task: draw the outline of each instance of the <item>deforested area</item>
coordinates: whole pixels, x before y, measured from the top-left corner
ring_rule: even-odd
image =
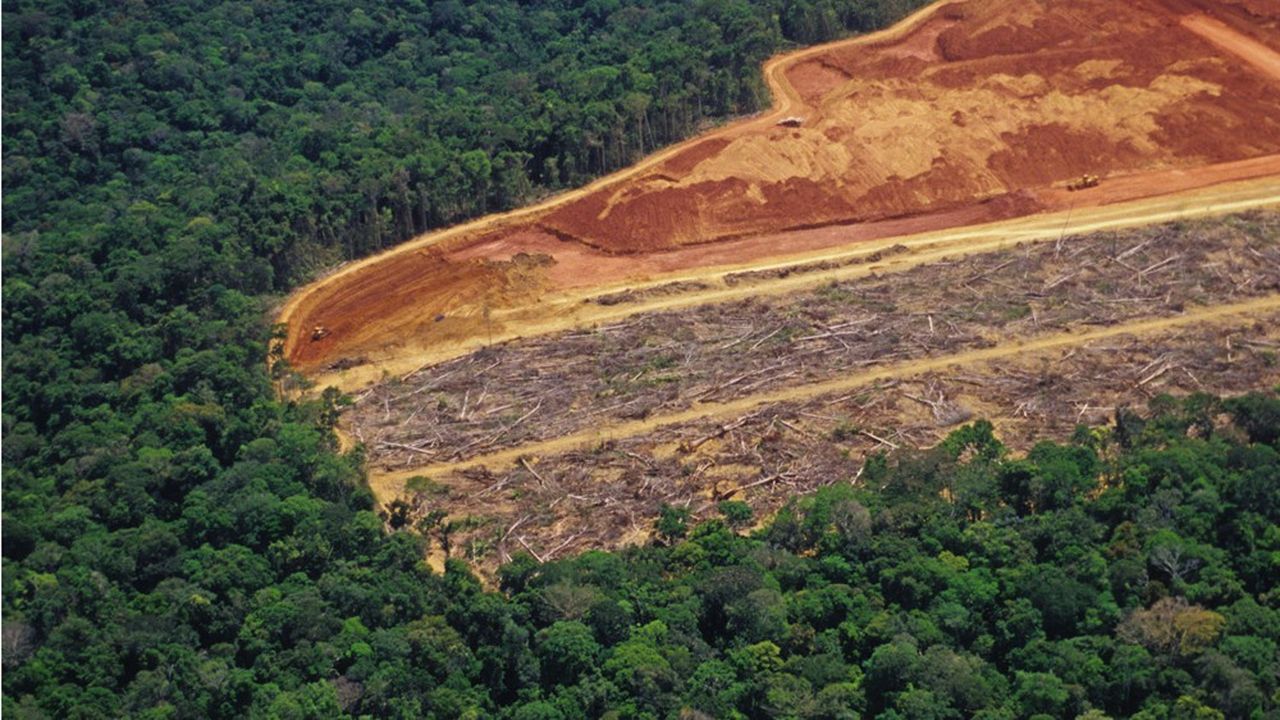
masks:
[[[1280,248],[1280,5],[1273,0],[808,0],[8,1],[3,3],[0,468],[0,714],[7,720],[1223,720],[1280,718]]]
[[[504,344],[386,381],[356,395],[344,422],[379,472],[450,461],[619,422],[642,420],[784,388],[830,380],[871,367],[938,357],[1027,340],[1047,334],[1175,315],[1199,308],[1267,296],[1280,290],[1280,213],[1260,212],[1214,221],[1063,238],[1004,252],[977,254],[864,279],[830,283],[813,291],[634,316],[619,323]]]
[[[505,453],[475,463],[404,471],[375,480],[375,488],[391,500],[388,518],[394,523],[416,523],[434,511],[444,511],[457,525],[451,541],[458,552],[482,566],[495,567],[523,549],[545,559],[587,548],[614,547],[646,540],[665,504],[687,510],[693,521],[714,516],[721,501],[745,501],[759,517],[767,517],[788,500],[835,482],[859,484],[868,457],[898,450],[932,448],[956,428],[975,419],[990,419],[1005,446],[1024,453],[1044,439],[1067,440],[1077,428],[1120,422],[1162,399],[1195,394],[1231,395],[1280,383],[1280,303],[1244,325],[1193,324],[1164,331],[1086,337],[1045,350],[1034,349],[993,360],[967,361],[867,380],[838,391],[775,400],[728,415],[652,426],[636,433],[585,432],[565,444],[530,445],[527,453]]]
[[[1089,212],[1120,202],[1137,202],[1232,181],[1266,183],[1280,171],[1280,12],[1274,2],[1207,2],[1203,0],[1039,0],[1033,1],[959,0],[936,3],[887,31],[770,58],[762,69],[773,107],[659,152],[600,181],[509,215],[499,215],[416,238],[412,244],[314,286],[291,304],[280,320],[287,325],[283,357],[308,375],[341,360],[364,357],[372,364],[440,342],[440,328],[420,320],[438,314],[476,319],[488,306],[539,315],[540,299],[661,269],[694,272],[730,255],[736,263],[763,263],[799,246],[839,248],[880,223],[909,223],[922,233],[1070,210]],[[556,262],[539,268],[526,286],[483,294],[502,278],[478,271],[480,260],[503,264],[522,254],[549,254]],[[482,323],[461,321],[447,333],[476,339],[487,332]],[[439,269],[418,273],[422,248],[440,250]],[[334,329],[321,343],[307,340],[316,324]],[[611,156],[613,144],[597,135],[599,153]],[[409,193],[394,209],[425,196]],[[646,112],[633,122],[654,125]],[[459,276],[444,287],[441,274]],[[886,0],[881,7],[910,5]]]

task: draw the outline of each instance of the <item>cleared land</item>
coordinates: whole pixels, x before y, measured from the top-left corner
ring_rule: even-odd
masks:
[[[778,127],[709,139],[619,187],[594,193],[560,207],[539,221],[546,231],[613,252],[641,252],[777,230],[911,215],[992,200],[986,212],[996,218],[1042,208],[1050,199],[1033,192],[1087,172],[1104,176],[1239,160],[1277,151],[1277,75],[1241,71],[1241,58],[1249,69],[1270,67],[1257,61],[1261,46],[1202,13],[1171,27],[1165,6],[1150,2],[974,2],[947,5],[895,43],[840,47],[785,67],[782,78],[801,98],[802,128]],[[1202,41],[1205,29],[1212,29],[1212,44]],[[1214,117],[1214,132],[1205,132],[1208,116]]]
[[[669,413],[784,387],[831,381],[863,367],[949,356],[1088,325],[1116,325],[1140,318],[1175,316],[1197,306],[1237,303],[1280,292],[1280,250],[1248,232],[1228,227],[1178,233],[1167,226],[1123,235],[1099,235],[927,264],[891,275],[824,284],[815,290],[636,316],[588,331],[559,333],[484,350],[385,382],[360,395],[351,419],[377,466],[421,465],[425,459],[460,460],[500,448]],[[730,279],[736,286],[764,281],[789,270],[740,274]],[[1270,219],[1258,234],[1280,235]],[[822,277],[823,266],[808,268]]]
[[[456,543],[484,565],[525,544],[540,555],[638,540],[663,501],[705,510],[716,498],[739,497],[768,512],[785,496],[856,474],[866,452],[877,447],[931,445],[955,425],[977,415],[995,420],[1010,445],[1023,448],[1030,438],[1067,434],[1078,422],[1105,422],[1121,404],[1142,404],[1162,392],[1239,392],[1279,381],[1280,213],[1253,213],[1222,220],[1089,235],[920,264],[898,272],[825,282],[810,290],[637,315],[612,325],[508,343],[390,379],[360,394],[344,425],[369,451],[372,486],[384,506],[401,498],[410,517],[442,509],[461,524]],[[776,273],[823,276],[840,268],[817,266],[741,273],[730,280],[738,288],[776,281]],[[624,294],[597,300],[624,305],[646,299]]]
[[[448,336],[446,327],[464,325],[465,318],[449,317],[437,324],[428,318],[421,321],[437,328],[418,337],[409,334],[394,348],[338,360],[308,375],[321,387],[331,385],[357,392],[389,375],[401,376],[496,343],[612,323],[638,313],[684,308],[756,296],[782,294],[815,287],[827,281],[865,278],[874,273],[904,271],[921,264],[1030,243],[1058,241],[1069,228],[1074,234],[1215,216],[1257,208],[1280,206],[1280,182],[1225,183],[1189,194],[1181,193],[1139,201],[1033,216],[956,229],[862,240],[847,246],[801,253],[761,262],[730,264],[721,262],[705,268],[664,274],[643,280],[545,295],[527,306],[492,307],[486,317],[478,311],[471,317],[477,333]],[[718,253],[733,243],[717,243],[688,249]],[[862,232],[870,225],[910,225],[911,219],[856,226]],[[758,278],[749,285],[735,281],[745,275]],[[834,229],[822,228],[807,232],[828,233]]]
[[[869,241],[1067,209],[1083,218],[1095,207],[1252,178],[1254,190],[1280,175],[1280,79],[1274,74],[1280,6],[1267,2],[1158,2],[968,0],[935,5],[887,32],[805,51],[771,61],[764,70],[777,99],[774,112],[658,154],[630,170],[538,206],[419,239],[391,253],[352,266],[298,293],[281,316],[290,329],[284,352],[294,366],[310,374],[357,365],[391,367],[438,347],[461,348],[494,332],[495,315],[514,323],[497,329],[512,335],[526,328],[551,328],[564,296],[719,264],[745,264]],[[1063,182],[1086,171],[1104,176],[1101,188],[1067,193]],[[805,117],[798,129],[776,126],[783,114]],[[321,342],[308,339],[316,323],[332,330]]]
[[[1203,321],[1167,326],[1157,333],[1144,326],[1080,338],[1080,344],[1023,353],[904,377],[870,380],[856,389],[771,404],[726,421],[706,420],[656,427],[642,435],[612,438],[501,464],[467,466],[442,472],[376,477],[374,487],[382,496],[401,499],[410,522],[442,508],[456,524],[453,548],[486,570],[523,548],[543,559],[591,548],[609,548],[646,540],[662,504],[688,507],[697,519],[715,515],[714,503],[729,498],[748,502],[760,517],[766,517],[789,499],[842,479],[857,482],[866,456],[873,451],[930,446],[942,439],[955,420],[975,414],[994,419],[1000,439],[1018,451],[1045,437],[1067,438],[1078,423],[1101,421],[1123,406],[1143,407],[1156,393],[1231,393],[1276,382],[1280,335],[1280,301],[1244,326]]]
[[[1280,210],[1240,211],[1280,207],[1280,5],[1259,0],[1138,0],[1120,5],[1102,0],[957,0],[936,4],[889,31],[775,58],[763,69],[776,98],[772,112],[653,155],[629,170],[538,205],[417,239],[389,253],[347,267],[293,296],[280,317],[289,329],[283,355],[312,379],[354,392],[356,404],[343,415],[343,434],[367,449],[371,485],[392,524],[444,517],[453,550],[489,568],[521,548],[539,557],[644,539],[662,503],[682,505],[701,516],[723,498],[742,498],[763,514],[826,483],[858,476],[868,452],[930,446],[970,417],[990,418],[1015,450],[1173,392],[1235,393],[1280,383]],[[1103,176],[1101,187],[1069,193],[1065,182],[1086,172]],[[797,128],[778,125],[785,116],[803,117]],[[331,332],[312,342],[314,324]]]

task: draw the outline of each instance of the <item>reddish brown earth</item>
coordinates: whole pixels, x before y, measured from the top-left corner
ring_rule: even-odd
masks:
[[[353,364],[362,364],[363,359],[349,355],[349,349],[378,344],[385,339],[388,329],[385,323],[369,320],[370,310],[385,307],[421,307],[423,312],[400,316],[402,323],[394,327],[394,333],[419,336],[429,333],[438,338],[462,337],[470,333],[472,324],[458,316],[458,309],[479,307],[482,313],[489,304],[527,298],[539,288],[538,269],[550,261],[547,256],[524,253],[508,253],[509,260],[492,260],[485,257],[460,258],[447,256],[439,248],[422,248],[377,265],[377,273],[355,274],[349,282],[327,284],[318,289],[313,300],[319,309],[313,316],[324,320],[298,326],[297,331],[307,335],[292,357],[294,364],[306,368],[310,358],[328,358],[340,354]],[[309,335],[317,324],[329,330],[323,338],[313,341]]]
[[[878,36],[807,50],[769,62],[764,70],[777,98],[774,112],[665,151],[630,169],[535,208],[479,221],[351,267],[298,293],[281,316],[290,329],[285,356],[305,373],[423,337],[444,339],[482,332],[483,309],[533,303],[543,293],[712,264],[739,263],[900,233],[969,225],[1044,211],[1147,197],[1239,179],[1280,175],[1280,2],[1261,0],[956,0]],[[1103,177],[1101,188],[1068,194],[1064,183],[1087,172]],[[798,129],[775,125],[784,114],[805,118]],[[324,340],[310,342],[310,329],[320,323],[332,331]],[[552,264],[529,255],[550,255]]]
[[[785,75],[807,106],[803,128],[776,127],[739,135],[709,154],[702,143],[651,172],[560,207],[541,220],[553,232],[613,252],[641,252],[789,228],[878,219],[932,211],[1054,183],[1086,172],[1101,175],[1230,161],[1280,151],[1280,99],[1275,80],[1223,51],[1231,32],[1226,24],[1197,12],[1192,29],[1154,2],[972,2],[949,6],[905,39],[885,47],[852,46],[796,64]],[[1209,41],[1190,31],[1209,25],[1228,34],[1226,42]]]

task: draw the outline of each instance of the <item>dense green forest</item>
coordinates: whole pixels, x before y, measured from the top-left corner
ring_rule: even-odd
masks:
[[[322,263],[362,255],[434,227],[517,204],[628,164],[646,151],[689,135],[706,121],[756,110],[767,102],[757,65],[790,43],[810,43],[886,24],[924,0],[700,0],[686,3],[667,0],[356,2],[34,2],[7,2],[4,9],[4,230],[9,233],[75,229],[85,237],[65,248],[104,266],[115,251],[150,255],[146,235],[158,225],[225,256],[216,263],[243,277],[250,288],[284,287]],[[108,239],[92,228],[115,225]]]
[[[752,518],[744,503],[723,503],[722,518],[693,527],[673,508],[656,525],[661,542],[612,554],[595,552],[541,566],[525,555],[500,569],[500,592],[486,591],[461,561],[449,560],[443,576],[422,563],[424,538],[407,529],[384,537],[381,522],[350,487],[355,471],[327,451],[322,416],[272,415],[273,435],[244,444],[227,467],[205,454],[152,449],[107,471],[115,503],[97,488],[72,484],[42,517],[13,521],[38,501],[11,489],[5,528],[5,713],[12,717],[324,718],[347,713],[372,717],[560,719],[577,718],[1141,718],[1145,720],[1277,717],[1280,614],[1276,585],[1280,538],[1280,399],[1258,394],[1231,400],[1161,398],[1150,418],[1123,411],[1110,429],[1080,430],[1070,444],[1041,443],[1026,458],[1010,458],[984,422],[962,428],[933,450],[872,457],[857,489],[843,480],[792,503],[762,530],[743,535]],[[44,490],[55,494],[67,471],[60,466]]]
[[[459,562],[434,575],[422,561],[425,540],[410,530],[387,533],[362,482],[360,456],[334,453],[335,398],[296,404],[275,399],[264,366],[270,297],[332,261],[373,251],[410,234],[583,181],[713,120],[759,107],[758,61],[789,42],[809,42],[886,23],[919,2],[889,0],[488,2],[174,3],[17,1],[4,4],[3,713],[12,718],[327,718],[345,714],[404,718],[925,717],[1276,717],[1280,555],[1280,401],[1269,395],[1163,403],[1149,420],[1123,413],[1114,426],[1011,460],[980,424],[933,451],[872,459],[857,491],[842,479],[750,535],[743,506],[725,505],[724,520],[693,527],[671,509],[653,546],[538,565],[523,557],[501,571],[500,590],[487,591]]]

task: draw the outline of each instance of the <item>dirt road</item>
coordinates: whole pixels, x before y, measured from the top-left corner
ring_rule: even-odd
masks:
[[[1275,80],[1280,81],[1280,53],[1273,49],[1238,32],[1219,20],[1202,13],[1198,13],[1181,18],[1181,25],[1220,48],[1240,58]]]
[[[712,264],[703,268],[654,275],[642,282],[620,283],[545,296],[530,305],[493,311],[489,320],[490,334],[419,345],[407,344],[356,367],[316,373],[312,377],[318,387],[335,386],[351,393],[388,375],[401,376],[422,367],[437,364],[488,345],[566,330],[607,324],[632,315],[733,300],[766,294],[775,295],[878,273],[897,272],[950,257],[1002,249],[1022,243],[1053,242],[1067,233],[1079,234],[1204,217],[1280,205],[1280,184],[1269,181],[1224,184],[1215,188],[1114,205],[1068,211],[951,230],[889,236],[874,241],[862,238],[827,249],[747,264]],[[700,288],[672,294],[660,293],[625,304],[603,305],[594,300],[624,290],[642,292],[662,288],[677,282]],[[777,277],[747,284],[727,284],[725,278],[744,271],[780,271]],[[816,264],[841,264],[818,272],[789,272]],[[868,260],[899,247],[903,250],[876,262]]]
[[[379,256],[345,266],[291,296],[279,316],[290,330],[283,350],[294,366],[318,381],[351,389],[385,371],[396,373],[492,341],[585,323],[646,307],[629,305],[605,310],[576,307],[597,294],[691,278],[712,282],[708,293],[683,295],[680,302],[715,300],[726,268],[791,262],[796,255],[837,256],[896,244],[923,244],[922,236],[942,230],[956,252],[967,242],[990,243],[995,236],[1047,237],[1056,222],[1069,229],[1098,217],[1114,224],[1155,218],[1237,200],[1265,204],[1280,175],[1280,94],[1274,84],[1274,51],[1206,13],[1228,12],[1225,6],[1195,7],[1183,16],[1151,0],[1123,9],[1139,33],[1127,38],[1136,48],[1078,35],[1093,11],[1114,11],[1099,0],[1058,8],[1036,21],[1067,43],[1050,54],[1035,46],[1045,39],[1023,34],[1025,7],[1003,0],[936,3],[887,31],[776,57],[763,67],[774,101],[772,111],[664,150],[619,173],[530,207],[420,237]],[[644,224],[659,216],[698,217],[679,209],[694,195],[736,218],[764,212],[739,235],[716,225],[718,209],[684,230]],[[876,128],[930,140],[940,148],[969,147],[970,158],[914,156],[890,135],[875,139]],[[836,215],[805,219],[806,208],[837,208],[795,183],[827,192],[872,193],[851,205],[849,224]],[[1067,173],[1100,168],[1114,165],[1100,189],[1070,194],[1053,182]],[[604,247],[632,231],[667,242],[665,249],[620,255]],[[1110,114],[1100,126],[1062,138],[1045,130],[1047,118],[1098,125],[1097,88]],[[782,132],[773,125],[780,117],[798,114],[824,119],[821,128]],[[919,165],[942,185],[916,186],[893,174]],[[915,80],[927,76],[935,89],[924,105],[910,105]],[[649,195],[671,199],[655,217],[640,210]],[[567,242],[543,227],[550,222],[572,237],[581,220],[582,242]],[[798,175],[767,180],[781,167],[812,162]],[[973,109],[1005,106],[1004,96],[1017,106],[1000,118]],[[331,328],[330,338],[311,343],[310,330],[316,323]],[[821,155],[852,146],[848,161]],[[682,243],[707,231],[717,242]],[[1240,61],[1271,75],[1237,71]],[[883,79],[859,86],[850,74]],[[671,181],[694,194],[669,195]],[[1115,73],[1152,62],[1136,76]],[[724,191],[712,189],[717,177],[732,182]],[[764,205],[738,205],[750,197],[767,199]],[[883,168],[869,175],[857,169],[867,163]],[[1176,192],[1170,204],[1147,199]],[[858,216],[867,207],[890,208]]]

